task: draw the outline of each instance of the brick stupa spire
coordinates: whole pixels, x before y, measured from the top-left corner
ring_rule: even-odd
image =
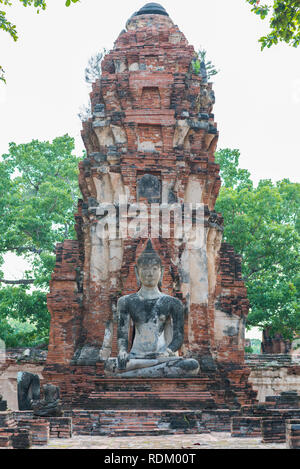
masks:
[[[247,381],[249,371],[244,365],[244,327],[249,305],[241,276],[240,257],[235,254],[232,247],[222,241],[223,219],[214,209],[220,186],[219,168],[214,156],[218,139],[218,132],[212,111],[215,100],[212,84],[194,67],[195,51],[161,5],[151,2],[131,16],[112,49],[103,59],[101,78],[94,83],[91,95],[92,118],[83,123],[82,136],[88,157],[80,163],[79,183],[82,194],[76,219],[77,241],[67,240],[57,246],[57,260],[50,286],[48,305],[51,315],[50,341],[45,378],[60,385],[64,401],[79,407],[88,406],[95,390],[108,389],[113,385],[103,374],[103,360],[117,354],[116,319],[116,302],[119,297],[137,291],[134,268],[137,259],[145,247],[148,236],[101,241],[98,230],[101,217],[96,209],[103,203],[113,204],[118,209],[121,199],[130,205],[141,201],[149,207],[152,202],[178,205],[202,203],[204,207],[203,247],[191,248],[184,238],[164,237],[152,238],[152,244],[165,266],[161,290],[184,301],[186,311],[184,344],[179,354],[198,359],[201,365],[199,383],[207,373],[213,374],[210,391],[216,403],[250,402],[254,395]],[[119,389],[128,392],[128,384],[119,383]],[[177,227],[172,224],[171,235]]]

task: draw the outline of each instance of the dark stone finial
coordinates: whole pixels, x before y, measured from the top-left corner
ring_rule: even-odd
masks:
[[[155,253],[155,251],[152,244],[151,239],[148,239],[145,250],[144,251],[144,252],[149,254],[151,253]]]
[[[137,266],[148,264],[157,264],[162,265],[160,257],[154,249],[152,244],[151,239],[148,239],[146,246],[146,247],[139,257],[137,261]]]
[[[153,3],[148,3],[143,6],[138,12],[134,13],[133,17],[134,16],[138,16],[148,14],[156,14],[160,15],[169,16],[167,12],[164,7],[157,3],[155,3],[151,2]]]

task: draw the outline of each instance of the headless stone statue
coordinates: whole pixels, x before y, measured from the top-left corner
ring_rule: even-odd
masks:
[[[38,375],[27,372],[18,372],[17,377],[18,406],[20,411],[27,410],[31,410],[32,408],[31,401],[39,399],[40,395],[40,379]]]
[[[62,406],[59,389],[57,386],[50,384],[43,385],[44,399],[34,400],[31,401],[34,416],[39,416],[58,417],[63,415]]]
[[[121,297],[118,301],[118,357],[108,359],[105,364],[105,374],[124,378],[137,377],[177,377],[194,376],[199,372],[199,363],[194,359],[187,359],[178,356],[177,352],[183,343],[183,337],[184,321],[183,306],[180,300],[160,292],[158,286],[162,276],[162,267],[160,258],[153,248],[150,239],[145,249],[137,261],[136,271],[141,287],[137,293]],[[128,354],[128,335],[130,320],[134,323],[134,338],[132,348]]]

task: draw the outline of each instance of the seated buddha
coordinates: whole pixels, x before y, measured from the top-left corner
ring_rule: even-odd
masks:
[[[117,305],[118,327],[118,357],[105,360],[105,375],[125,378],[138,377],[177,377],[194,376],[199,372],[199,363],[194,359],[180,357],[177,352],[183,344],[184,316],[183,305],[179,299],[162,293],[159,288],[163,270],[160,258],[153,248],[149,239],[146,248],[138,259],[136,269],[137,276],[141,286],[138,292],[120,297]],[[134,337],[131,349],[128,353],[128,340],[130,321],[134,324]]]

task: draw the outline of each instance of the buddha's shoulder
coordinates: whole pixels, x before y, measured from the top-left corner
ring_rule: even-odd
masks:
[[[165,294],[163,294],[161,298],[161,302],[162,301],[168,304],[173,306],[182,307],[182,303],[178,298]]]
[[[134,294],[130,294],[122,296],[118,299],[118,304],[120,305],[124,305],[128,303],[129,302],[136,301],[138,300],[138,296],[135,292]]]

